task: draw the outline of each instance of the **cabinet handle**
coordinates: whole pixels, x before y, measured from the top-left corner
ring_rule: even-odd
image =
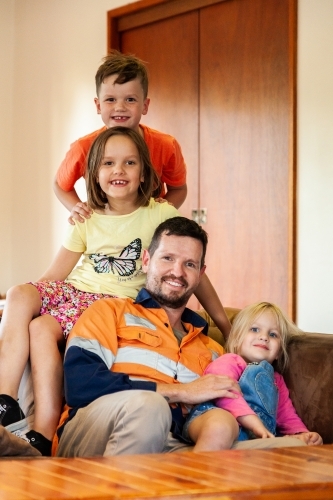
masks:
[[[192,220],[193,220],[199,224],[205,224],[207,221],[207,209],[205,208],[200,208],[198,209],[192,209]]]

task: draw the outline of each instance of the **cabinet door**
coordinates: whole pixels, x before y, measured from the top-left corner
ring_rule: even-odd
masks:
[[[150,72],[150,86],[151,106],[144,122],[156,129],[171,133],[180,142],[188,168],[188,198],[180,211],[189,218],[193,208],[207,208],[207,222],[203,225],[209,235],[207,259],[207,271],[224,305],[239,307],[258,300],[269,300],[277,303],[293,317],[295,306],[295,123],[295,64],[296,0],[195,0],[181,0],[177,2],[165,0],[143,0],[109,13],[109,42],[124,52],[132,52],[147,61]]]
[[[188,193],[187,198],[180,211],[185,216],[191,218],[191,212],[192,208],[198,207],[198,154],[199,148],[198,127],[198,101],[199,97],[198,78],[198,11],[194,11],[155,22],[125,31],[120,35],[120,48],[123,53],[133,53],[147,62],[149,73],[149,96],[151,100],[148,113],[141,121],[147,125],[160,131],[170,134],[175,137],[181,146],[187,166],[187,175]]]
[[[291,313],[292,283],[291,265],[293,260],[291,242],[293,217],[292,192],[292,168],[293,152],[291,148],[292,75],[290,69],[289,0],[233,0],[200,9],[200,206],[208,209],[206,227],[210,237],[207,261],[207,269],[218,292],[226,304],[237,307],[242,307],[252,302],[262,300],[275,302]]]

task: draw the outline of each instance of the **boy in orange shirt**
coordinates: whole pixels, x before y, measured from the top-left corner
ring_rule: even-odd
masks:
[[[141,116],[147,114],[150,101],[148,97],[148,77],[146,68],[143,62],[133,55],[126,55],[114,50],[104,59],[95,76],[97,96],[94,101],[98,112],[106,126],[79,139],[72,144],[57,172],[54,182],[54,190],[58,198],[71,213],[69,222],[73,223],[72,217],[82,222],[84,218],[90,218],[90,210],[86,203],[80,201],[74,186],[78,179],[85,176],[87,155],[91,145],[96,137],[107,128],[115,126],[126,126],[139,132],[147,144],[150,154],[152,163],[162,182],[163,188],[160,195],[177,208],[181,206],[187,195],[186,176],[186,167],[179,144],[173,137],[140,124]]]

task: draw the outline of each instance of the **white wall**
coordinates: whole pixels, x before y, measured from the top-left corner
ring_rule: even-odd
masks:
[[[13,221],[11,216],[12,182],[12,177],[11,172],[13,168],[12,155],[12,134],[13,112],[12,86],[13,80],[14,54],[14,0],[0,0],[0,111],[0,294],[5,292],[8,285],[12,282],[11,247],[11,230]]]
[[[298,323],[301,328],[312,331],[333,332],[333,0],[299,0],[298,77],[298,237]]]
[[[106,11],[131,2],[130,0],[0,0],[0,152],[0,293],[17,283],[38,278],[49,263],[60,243],[67,214],[52,192],[52,179],[71,141],[100,126],[101,122],[94,109],[94,74],[106,50]],[[298,153],[298,323],[305,330],[333,332],[332,298],[333,294],[333,195],[333,137],[332,130],[333,102],[332,98],[333,78],[332,70],[333,50],[333,0],[299,0],[298,109],[299,128]]]
[[[1,270],[0,279],[0,293],[6,291],[10,285],[38,278],[46,268],[61,243],[64,224],[67,219],[67,213],[52,192],[52,179],[71,141],[103,125],[96,113],[93,100],[95,96],[94,77],[101,60],[106,54],[106,11],[132,2],[127,0],[0,0],[0,37],[1,77],[0,83],[1,107],[1,153],[0,158],[1,180],[1,233],[5,235],[5,240],[1,236],[0,253]]]

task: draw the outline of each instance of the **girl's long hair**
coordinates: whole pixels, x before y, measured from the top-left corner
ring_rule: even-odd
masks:
[[[139,206],[148,206],[151,197],[156,197],[160,194],[161,183],[159,178],[151,163],[149,151],[147,146],[144,140],[139,133],[130,128],[117,126],[110,128],[102,132],[94,141],[88,154],[86,179],[87,189],[87,201],[89,206],[93,209],[103,209],[108,200],[105,194],[98,183],[98,174],[104,155],[106,143],[110,137],[117,136],[125,136],[130,138],[136,146],[139,154],[141,165],[140,177],[143,176],[144,180],[140,184],[138,191],[138,202]]]
[[[303,332],[290,320],[286,316],[279,307],[274,304],[267,302],[260,302],[248,306],[238,313],[233,322],[230,334],[225,347],[226,347],[227,352],[239,354],[241,346],[246,336],[256,319],[265,312],[269,311],[275,316],[279,328],[281,340],[281,345],[280,352],[276,361],[277,368],[282,372],[287,366],[289,358],[288,357],[287,347],[291,338],[297,335],[301,335]]]

